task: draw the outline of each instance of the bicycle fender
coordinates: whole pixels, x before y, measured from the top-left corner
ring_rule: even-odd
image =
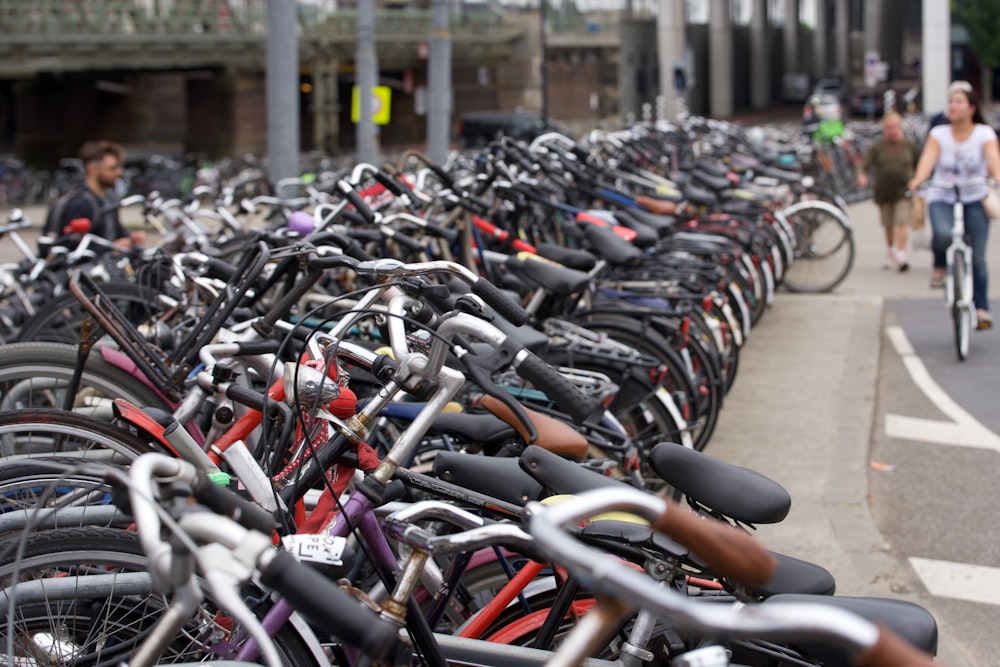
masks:
[[[163,434],[167,425],[162,424],[149,413],[125,400],[120,398],[113,401],[115,416],[128,423],[157,442],[166,450],[176,457],[181,458],[179,454]]]

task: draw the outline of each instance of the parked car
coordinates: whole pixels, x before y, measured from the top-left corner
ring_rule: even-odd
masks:
[[[459,119],[457,136],[460,146],[465,147],[483,146],[499,136],[509,136],[513,138],[529,141],[544,133],[552,131],[565,132],[551,121],[544,119],[536,112],[477,111],[462,114]]]
[[[813,95],[832,95],[842,104],[846,104],[848,97],[848,89],[846,84],[842,79],[834,77],[835,78],[827,78],[819,80],[813,90]]]

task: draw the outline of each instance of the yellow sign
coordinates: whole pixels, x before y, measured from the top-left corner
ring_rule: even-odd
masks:
[[[391,115],[391,88],[387,86],[376,86],[372,88],[372,121],[377,125],[388,125]],[[360,119],[360,88],[356,85],[352,87],[351,118],[352,122],[358,123]]]

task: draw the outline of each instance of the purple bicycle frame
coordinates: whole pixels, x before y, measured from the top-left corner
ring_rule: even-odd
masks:
[[[397,567],[396,558],[378,523],[372,502],[362,494],[357,492],[352,494],[344,504],[342,512],[338,515],[334,524],[326,532],[332,536],[346,537],[354,525],[359,529],[378,568],[385,571],[391,571]],[[294,611],[293,607],[284,599],[279,599],[273,607],[267,612],[262,620],[262,625],[270,636],[274,636],[277,632],[288,620]],[[258,657],[258,648],[254,640],[250,639],[241,647],[236,660],[251,661]]]

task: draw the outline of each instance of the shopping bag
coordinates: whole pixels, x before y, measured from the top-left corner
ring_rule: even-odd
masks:
[[[926,202],[923,196],[916,195],[912,197],[910,225],[913,230],[918,230],[925,227],[926,209]]]
[[[991,189],[982,201],[983,207],[989,221],[1000,219],[1000,199],[994,190]]]
[[[919,227],[913,228],[910,235],[910,244],[912,250],[930,250],[932,243],[932,227],[927,224],[923,224]]]

